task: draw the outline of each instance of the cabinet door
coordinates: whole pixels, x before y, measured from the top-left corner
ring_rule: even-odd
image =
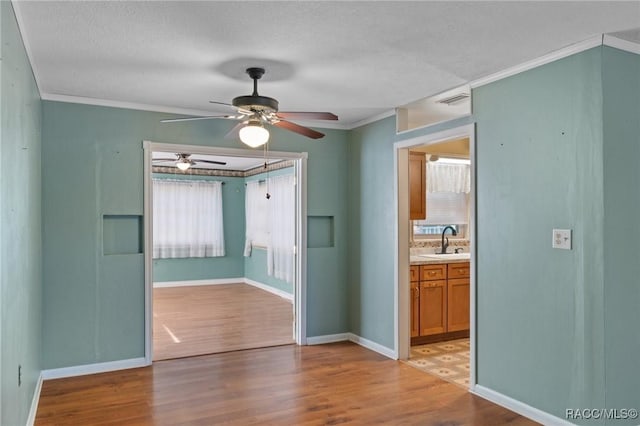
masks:
[[[447,309],[448,313],[448,324],[447,322],[448,331],[455,331],[466,330],[470,328],[470,282],[469,278],[462,278],[458,279],[448,279],[448,305]]]
[[[420,291],[418,282],[411,282],[411,337],[416,337],[420,335],[419,321],[420,307]]]
[[[419,320],[420,336],[425,336],[435,334],[443,333],[447,331],[446,323],[447,317],[447,280],[435,280],[420,283],[420,297],[419,301],[420,311]]]
[[[421,220],[426,219],[426,158],[424,153],[410,152],[409,159],[409,172],[410,212],[410,220]]]

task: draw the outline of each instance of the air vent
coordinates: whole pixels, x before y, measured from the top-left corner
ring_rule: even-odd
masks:
[[[438,100],[437,103],[440,103],[448,105],[454,105],[458,103],[462,102],[469,98],[471,96],[467,93],[460,93],[449,97]]]

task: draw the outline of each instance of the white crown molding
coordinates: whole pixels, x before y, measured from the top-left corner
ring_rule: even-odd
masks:
[[[534,59],[498,72],[472,81],[469,84],[472,89],[509,77],[523,72],[558,60],[595,47],[603,45],[603,35],[599,35],[571,45]]]
[[[113,100],[88,97],[77,96],[49,93],[41,93],[42,100],[70,103],[128,109],[163,113],[183,115],[208,116],[219,114],[224,114],[224,112],[207,111],[195,109],[190,109],[165,106]]]
[[[603,40],[603,45],[611,47],[621,50],[626,51],[631,53],[640,54],[640,44],[619,38],[611,35],[605,34]]]
[[[224,114],[224,112],[209,111],[166,106],[113,100],[78,96],[49,93],[41,93],[42,100],[88,105],[118,108],[163,113],[191,116],[209,116],[219,114]],[[351,128],[349,124],[332,121],[318,121],[296,120],[296,124],[317,128],[347,130]]]
[[[44,381],[45,380],[79,376],[100,373],[142,367],[149,365],[144,357],[138,358],[99,363],[44,370],[40,373]]]
[[[569,426],[574,424],[564,419],[560,418],[536,408],[507,396],[493,390],[480,385],[477,385],[470,389],[470,392],[476,395],[519,414],[530,419],[545,425]]]
[[[39,402],[43,380],[42,374],[40,374],[38,378],[32,399],[32,401],[28,417],[26,423],[27,426],[34,426]]]
[[[352,130],[374,122],[376,122],[388,117],[396,115],[396,108],[393,109],[389,110],[373,116],[361,120],[356,122],[349,125],[344,129],[348,130]]]

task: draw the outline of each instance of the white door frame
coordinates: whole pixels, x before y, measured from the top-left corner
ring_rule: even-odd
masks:
[[[471,163],[470,221],[469,228],[470,252],[470,391],[476,386],[476,243],[476,223],[475,124],[469,124],[443,131],[394,143],[394,197],[397,208],[395,222],[396,237],[394,265],[395,286],[394,297],[395,330],[394,337],[395,351],[398,359],[408,359],[410,351],[410,282],[408,266],[410,262],[409,255],[409,197],[408,166],[408,148],[433,144],[468,137]]]
[[[152,151],[187,152],[194,154],[230,156],[241,157],[260,158],[264,155],[262,151],[254,150],[153,142],[144,140],[143,143],[144,169],[144,262],[145,306],[145,364],[149,366],[152,362],[153,351],[152,326],[153,305],[152,246],[153,224],[152,175]],[[298,345],[306,345],[306,278],[307,256],[307,166],[308,152],[292,152],[270,151],[269,155],[274,158],[288,159],[295,161],[296,185],[296,198],[297,202],[296,211],[296,281],[294,287],[295,323],[294,334],[295,340]]]

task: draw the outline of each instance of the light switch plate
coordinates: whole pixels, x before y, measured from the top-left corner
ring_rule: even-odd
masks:
[[[553,229],[553,235],[552,246],[553,248],[571,250],[572,242],[572,237],[570,229]]]

